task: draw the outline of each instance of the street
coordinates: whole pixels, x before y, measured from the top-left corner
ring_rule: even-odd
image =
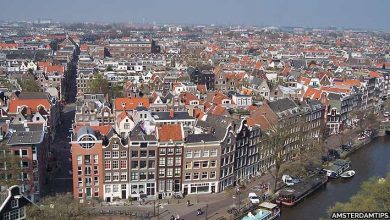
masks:
[[[48,185],[46,186],[48,190],[46,194],[50,195],[54,195],[57,193],[63,193],[72,192],[72,174],[68,171],[72,171],[72,165],[70,159],[71,158],[69,140],[70,142],[69,135],[70,137],[69,129],[71,128],[72,120],[74,119],[75,109],[75,104],[70,104],[63,107],[63,111],[61,114],[61,119],[62,123],[57,130],[57,133],[54,141],[51,145],[51,152],[55,159],[51,164],[52,171],[49,177]]]

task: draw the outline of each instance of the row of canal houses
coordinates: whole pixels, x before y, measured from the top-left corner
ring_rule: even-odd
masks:
[[[266,139],[277,125],[289,126],[292,136],[285,144],[282,152],[286,160],[296,157],[296,150],[306,145],[301,144],[319,140],[322,134],[320,130],[323,125],[325,108],[317,100],[309,100],[297,103],[288,98],[264,103],[245,116],[240,114],[220,115],[209,113],[196,114],[176,106],[166,106],[167,111],[157,111],[147,98],[116,98],[112,106],[105,100],[104,95],[94,94],[87,94],[77,102],[75,119],[72,129],[71,142],[73,174],[73,190],[75,199],[102,199],[109,202],[119,199],[161,199],[177,195],[217,193],[234,186],[250,178],[267,172],[275,163],[275,149]]]

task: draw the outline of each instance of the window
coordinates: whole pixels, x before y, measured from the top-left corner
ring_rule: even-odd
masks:
[[[173,177],[173,168],[168,168],[167,171],[167,177]]]
[[[209,150],[204,150],[203,153],[203,157],[209,157]]]
[[[158,187],[159,191],[164,191],[165,189],[165,180],[159,180],[159,184]]]
[[[94,163],[94,164],[98,164],[98,155],[93,155]]]
[[[195,150],[194,153],[194,157],[196,158],[200,157],[201,153],[201,151],[199,150]]]
[[[149,169],[154,168],[155,168],[155,161],[153,161],[149,160],[148,163],[148,167]]]
[[[194,172],[193,177],[194,180],[198,180],[199,178],[199,173],[198,172]]]
[[[185,176],[185,180],[190,180],[191,178],[191,173],[186,173]]]
[[[168,157],[167,160],[167,166],[173,166],[173,157]]]
[[[210,174],[210,179],[215,179],[216,177],[216,171],[211,171]]]
[[[194,167],[192,168],[196,169],[199,169],[200,167],[200,161],[195,161],[194,163]]]
[[[124,129],[130,129],[130,123],[124,123]],[[127,119],[126,118],[126,120],[127,120]]]
[[[177,166],[181,166],[181,157],[176,157],[175,160],[175,165]]]
[[[172,191],[173,187],[173,180],[167,180],[167,186],[166,190],[168,191]]]
[[[192,158],[192,151],[191,150],[187,150],[186,153],[186,158]]]
[[[138,151],[132,151],[131,153],[131,157],[138,157]]]
[[[138,169],[138,166],[139,162],[137,161],[132,161],[131,164],[131,168],[134,169]]]
[[[146,180],[146,173],[144,172],[140,172],[139,174],[140,180]]]
[[[165,177],[165,169],[159,169],[159,177]]]
[[[214,168],[215,166],[216,168],[216,160],[212,160],[214,161],[210,161],[210,167]]]
[[[77,158],[77,163],[78,165],[82,165],[82,155],[78,155]]]
[[[165,166],[165,157],[160,157],[159,160],[159,165],[161,166]]]
[[[208,175],[208,173],[206,172],[202,172],[202,174],[201,178],[203,179],[207,179]]]
[[[119,158],[119,151],[112,151],[112,158]]]
[[[208,166],[208,161],[203,161],[202,164],[202,168],[207,168]]]
[[[114,192],[119,192],[119,186],[115,184],[114,186],[113,184],[113,192],[116,193]]]
[[[175,168],[175,177],[180,177],[181,173],[181,168]]]
[[[112,169],[119,169],[119,161],[117,160],[113,160],[112,163]]]
[[[127,181],[127,173],[121,173],[121,178],[120,176],[121,181]]]
[[[167,154],[169,155],[173,155],[174,153],[174,148],[168,148],[167,151],[168,151]]]
[[[140,161],[140,169],[145,169],[146,167],[146,161]]]
[[[112,149],[119,149],[119,144],[113,144],[112,147]]]
[[[111,168],[111,161],[106,161],[108,160],[104,161],[104,166],[105,170],[110,170]]]
[[[154,179],[154,172],[149,172],[147,173],[148,177],[147,177],[149,180]]]
[[[106,185],[105,188],[105,192],[107,193],[111,193],[111,186],[110,185]]]
[[[164,148],[160,148],[159,151],[159,155],[165,155],[166,153],[166,149]]]
[[[84,160],[85,164],[89,164],[90,162],[90,155],[84,155]]]
[[[186,164],[185,168],[188,169],[192,169],[192,162],[186,162]]]
[[[119,181],[119,172],[114,172],[112,178],[113,181]]]
[[[136,172],[131,172],[131,180],[138,180],[138,173]]]
[[[182,149],[180,147],[176,147],[175,152],[176,150],[176,155],[178,155],[182,154]]]
[[[105,175],[105,181],[111,181],[111,173],[106,172]]]
[[[212,157],[216,157],[217,155],[217,149],[214,149],[210,151],[210,156]]]
[[[22,152],[22,157],[24,157],[28,156],[28,151],[26,150],[21,150]]]
[[[140,157],[147,157],[147,151],[145,150],[141,150],[140,153]]]
[[[127,160],[121,160],[120,163],[120,168],[123,169],[127,169]]]
[[[106,159],[111,158],[111,152],[109,151],[105,151],[104,154],[104,158]]]
[[[155,157],[155,150],[149,150],[148,154],[149,152],[149,155],[147,156],[151,157]]]
[[[85,175],[91,175],[91,167],[89,166],[85,166]]]
[[[121,159],[122,158],[126,158],[127,156],[127,151],[121,151],[120,154]]]
[[[11,208],[18,208],[18,200],[17,199],[13,199],[12,201],[11,199]]]

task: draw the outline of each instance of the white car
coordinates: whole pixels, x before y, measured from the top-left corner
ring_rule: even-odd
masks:
[[[259,197],[255,194],[257,193],[249,193],[248,197],[252,204],[259,204],[260,202]]]
[[[282,181],[288,186],[293,186],[294,184],[293,179],[288,175],[283,175],[282,177]]]
[[[385,111],[383,115],[385,116],[383,117],[389,117],[390,116],[390,112],[386,111],[386,113]]]

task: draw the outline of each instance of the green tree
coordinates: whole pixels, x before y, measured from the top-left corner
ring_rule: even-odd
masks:
[[[13,153],[5,143],[4,141],[0,143],[0,186],[5,187],[3,188],[8,188],[14,185],[18,185],[22,184],[22,180],[21,182],[20,177],[22,170],[22,159],[14,154]]]
[[[106,69],[106,71],[113,71],[113,69],[111,65],[108,65]]]
[[[39,92],[41,91],[41,87],[40,86],[36,81],[35,79],[31,78],[28,78],[24,79],[17,79],[18,84],[21,86],[23,92]]]
[[[390,173],[388,173],[386,178],[373,178],[363,183],[359,191],[356,195],[352,196],[348,202],[342,203],[339,202],[329,209],[328,212],[329,218],[333,212],[388,212],[390,209]]]
[[[109,91],[109,83],[107,79],[102,75],[104,74],[96,73],[98,74],[94,74],[94,76],[92,80],[90,81],[88,85],[91,93],[100,93],[107,94]]]
[[[27,206],[27,212],[26,210],[27,219],[33,219],[31,220],[40,219],[51,219],[66,220],[70,220],[87,219],[88,213],[87,206],[81,203],[73,198],[72,194],[68,193],[66,194],[58,194],[54,196],[48,197],[43,198],[37,205],[31,205]]]

